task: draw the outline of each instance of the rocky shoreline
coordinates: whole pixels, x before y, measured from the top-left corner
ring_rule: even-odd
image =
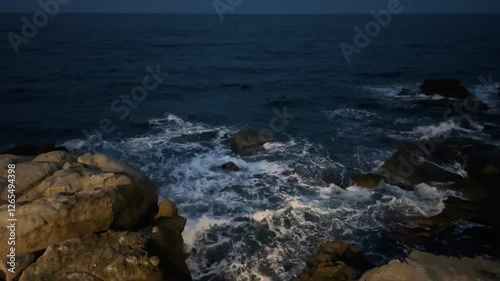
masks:
[[[77,157],[63,150],[57,150],[28,157],[29,151],[22,156],[9,154],[0,155],[0,175],[1,195],[0,218],[2,222],[0,233],[0,254],[4,259],[0,268],[0,280],[179,280],[192,280],[185,261],[184,245],[182,235],[186,220],[178,215],[176,205],[167,199],[159,203],[155,185],[138,170],[123,162],[103,154],[87,154]],[[15,211],[15,244],[9,244],[9,229],[4,225],[11,213],[8,206],[7,169],[11,164],[15,165],[15,194],[17,199]],[[16,261],[15,270],[9,271],[12,267],[7,257],[11,251],[15,247]]]
[[[107,155],[89,153],[77,156],[63,147],[24,145],[9,150],[0,155],[0,258],[0,280],[117,280],[192,280],[188,269],[182,234],[187,220],[179,215],[175,203],[167,199],[159,200],[156,185],[137,168]],[[500,150],[498,146],[467,138],[433,138],[405,143],[375,172],[353,175],[341,178],[332,170],[323,171],[322,181],[344,188],[354,186],[375,189],[385,183],[410,191],[422,185],[433,186],[453,194],[445,200],[443,212],[431,217],[406,217],[396,214],[388,221],[387,230],[380,233],[380,250],[387,250],[394,246],[411,250],[405,260],[393,260],[389,264],[376,268],[364,255],[361,249],[340,240],[325,242],[307,262],[305,269],[293,280],[308,281],[327,280],[350,281],[358,280],[369,281],[416,280],[420,281],[459,280],[500,280],[500,270],[500,256],[500,219],[498,215],[500,211]],[[256,131],[243,130],[229,138],[229,146],[232,152],[242,157],[253,156],[265,150],[264,144],[275,140]],[[425,95],[437,94],[446,98],[444,105],[448,106],[449,98],[478,102],[457,80],[427,80],[420,88]],[[15,170],[15,245],[9,244],[12,232],[7,222],[12,213],[9,189],[9,170]],[[219,168],[230,173],[238,173],[240,169],[234,162],[228,162]],[[15,273],[10,271],[9,256],[13,250],[11,246],[15,246]],[[468,112],[474,112],[466,104],[452,109]],[[403,89],[401,95],[414,95],[411,90]],[[487,107],[477,102],[477,110],[484,111]],[[473,257],[478,250],[484,257]],[[222,271],[219,280],[225,280]],[[463,229],[462,224],[471,225]]]

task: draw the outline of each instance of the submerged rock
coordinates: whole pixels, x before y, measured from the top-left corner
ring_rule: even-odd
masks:
[[[412,96],[417,95],[415,94],[417,93],[412,90],[408,88],[402,88],[398,94],[400,96]]]
[[[230,147],[233,152],[241,156],[249,156],[256,155],[258,152],[266,150],[263,145],[266,143],[275,141],[272,137],[264,135],[258,132],[250,130],[243,130],[233,135],[230,140]]]
[[[392,281],[396,280],[401,281],[450,281],[448,280],[461,281],[479,280],[486,281],[496,281],[500,279],[500,263],[486,260],[482,258],[465,258],[461,259],[452,257],[438,256],[428,253],[417,251],[413,251],[405,261],[393,260],[388,264],[365,273],[359,281]]]
[[[360,174],[352,177],[351,178],[351,185],[355,185],[367,188],[375,188],[379,187],[383,180],[384,179],[382,175],[376,174]]]
[[[333,184],[337,186],[341,187],[343,183],[343,179],[337,176],[337,175],[334,170],[329,169],[327,170],[325,170],[322,174],[322,178],[321,176],[322,181],[326,183],[327,184]]]
[[[469,178],[485,178],[480,172],[488,165],[497,166],[500,161],[500,151],[496,146],[482,143],[472,139],[458,138],[435,138],[431,139],[407,143],[403,144],[382,166],[382,171],[388,176],[391,183],[407,189],[414,189],[417,184],[424,183],[447,183],[447,187],[454,186],[457,188],[462,188],[463,180]]]
[[[336,241],[328,242],[320,246],[316,253],[307,261],[307,266],[299,276],[292,281],[355,281],[366,271],[374,267],[368,262],[360,249],[351,246],[347,241],[337,240]]]
[[[226,163],[222,165],[221,166],[222,169],[230,171],[238,171],[240,170],[239,166],[238,166],[233,162],[229,162],[227,163]]]
[[[448,105],[451,109],[451,113],[461,115],[478,111],[488,110],[489,107],[468,91],[465,87],[461,86],[459,80],[449,79],[427,79],[421,84],[420,89],[423,94],[428,95],[438,95],[446,98],[441,100],[421,101],[419,102],[429,105]],[[461,100],[464,102],[458,103],[448,100],[448,98]]]
[[[472,95],[467,89],[460,85],[460,81],[452,79],[427,79],[421,84],[420,88],[423,94],[428,95],[434,95],[434,94],[446,97],[458,99],[466,99]]]

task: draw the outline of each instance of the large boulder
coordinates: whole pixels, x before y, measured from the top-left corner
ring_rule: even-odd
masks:
[[[73,193],[85,190],[90,190],[98,188],[103,188],[134,184],[134,180],[129,176],[124,174],[106,173],[96,168],[87,168],[80,164],[70,164],[68,163],[64,165],[63,169],[56,172],[52,175],[48,177],[18,198],[17,202],[30,201],[57,193]]]
[[[182,233],[185,227],[187,221],[185,217],[179,216],[177,206],[171,201],[167,199],[160,202],[158,208],[158,212],[155,217],[155,222],[157,223],[163,221],[168,224],[179,232]]]
[[[450,248],[458,253],[465,251],[474,254],[469,247],[464,247],[463,235],[459,235],[456,228],[457,222],[469,222],[490,227],[492,233],[500,233],[500,219],[497,215],[500,211],[500,190],[497,185],[500,180],[500,150],[496,145],[485,144],[475,140],[459,138],[449,138],[447,139],[432,139],[403,144],[393,156],[385,162],[382,168],[391,183],[407,189],[412,189],[422,183],[444,190],[451,190],[467,199],[450,196],[444,201],[444,208],[441,213],[431,218],[418,218],[410,220],[406,218],[396,218],[392,220],[391,230],[383,235],[391,241],[401,243],[411,247],[421,246],[425,249],[436,251],[444,250]],[[495,250],[495,239],[481,239],[481,235],[473,235],[468,243],[479,243],[476,248],[481,247],[494,256],[499,255],[500,251]],[[448,246],[444,245],[441,241],[446,241]]]
[[[495,281],[500,279],[500,263],[486,260],[482,258],[465,258],[461,259],[457,258],[441,256],[436,256],[432,254],[418,251],[413,251],[405,261],[393,260],[388,264],[365,273],[359,281],[392,281],[396,280],[401,281],[469,281],[473,280],[490,281]]]
[[[96,167],[105,172],[119,173],[123,173],[128,174],[135,178],[144,178],[144,174],[138,169],[133,167],[125,162],[108,155],[102,154],[94,154],[88,153],[83,155],[78,158],[78,163]]]
[[[221,169],[229,171],[238,171],[240,170],[239,166],[238,166],[233,162],[228,162],[220,166],[221,168]]]
[[[16,212],[17,223],[16,230],[16,249],[18,254],[28,253],[43,249],[52,244],[89,233],[103,231],[110,229],[129,229],[149,223],[156,212],[158,199],[156,195],[154,185],[140,186],[136,184],[122,185],[110,188],[103,188],[91,190],[85,190],[75,193],[59,193],[30,202],[17,205]],[[1,227],[0,232],[0,255],[6,255],[9,247],[7,243],[8,231],[7,227]],[[7,221],[9,213],[7,204],[0,207],[0,218],[3,226]]]
[[[337,175],[337,173],[332,169],[328,169],[324,171],[323,172],[321,176],[322,181],[326,183],[327,184],[333,184],[337,186],[342,187],[343,185],[343,179]]]
[[[373,189],[379,187],[380,185],[383,181],[383,176],[378,174],[369,173],[367,174],[361,174],[355,175],[351,177],[351,185],[354,185],[367,188]]]
[[[63,167],[61,163],[51,163],[29,162],[23,162],[16,165],[15,170],[15,193],[17,197],[20,197],[27,192],[38,185],[42,181]],[[0,201],[5,201],[7,198],[7,188],[0,186]],[[7,178],[7,169],[0,169],[0,177]]]
[[[12,271],[11,263],[8,259],[4,259],[0,260],[0,280],[13,281],[17,281],[20,277],[25,268],[26,268],[30,265],[35,262],[38,256],[34,253],[29,253],[31,254],[19,255],[15,257],[15,267]]]
[[[468,91],[465,87],[461,86],[459,80],[449,79],[427,79],[421,84],[420,89],[423,94],[428,95],[438,95],[443,97],[446,99],[441,100],[419,101],[427,105],[447,105],[451,108],[453,113],[457,114],[472,113],[476,111],[482,111],[490,109],[486,104],[482,102],[475,96]],[[448,98],[462,100],[462,102],[458,103],[448,100]]]
[[[241,156],[248,156],[255,155],[259,152],[265,150],[263,144],[274,141],[272,137],[264,135],[258,132],[250,130],[243,130],[233,135],[230,140],[230,149],[235,153]]]
[[[460,85],[460,81],[452,79],[427,79],[421,84],[420,88],[423,94],[428,95],[434,95],[434,94],[446,97],[458,99],[465,99],[471,96],[471,93],[467,89]]]
[[[478,179],[486,183],[488,176],[484,175],[483,170],[491,171],[491,167],[496,167],[500,165],[500,151],[496,146],[482,143],[475,140],[462,138],[434,138],[413,142],[405,143],[383,164],[382,171],[388,176],[391,183],[407,189],[412,189],[420,183],[448,183],[448,186],[452,185],[458,188],[462,188],[466,187],[464,180],[471,179]]]
[[[360,249],[351,246],[347,241],[337,240],[336,241],[328,242],[320,246],[316,253],[307,261],[307,266],[299,276],[293,281],[355,281],[366,271],[374,267],[366,260],[366,259]]]
[[[59,150],[50,152],[40,154],[31,161],[35,162],[39,162],[58,163],[75,162],[76,160],[74,156],[66,151]]]
[[[105,281],[137,281],[141,280],[160,281],[167,280],[168,272],[162,272],[162,265],[161,254],[154,245],[154,241],[145,234],[130,232],[114,232],[110,231],[102,234],[89,234],[49,246],[42,256],[33,264],[26,268],[22,274],[20,281],[35,280],[68,281],[72,280]]]
[[[86,154],[76,159],[66,151],[52,151],[32,156],[0,155],[0,249],[0,255],[5,257],[10,251],[8,240],[10,233],[9,225],[12,211],[2,198],[6,199],[8,184],[8,164],[15,164],[17,202],[15,211],[16,255],[16,274],[9,273],[6,266],[0,266],[0,280],[153,280],[190,281],[191,277],[185,261],[184,245],[181,234],[186,224],[186,219],[178,214],[177,208],[173,202],[164,199],[158,207],[158,198],[155,184],[141,172],[124,162],[103,154]]]

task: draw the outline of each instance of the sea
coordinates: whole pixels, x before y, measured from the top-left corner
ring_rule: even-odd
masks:
[[[450,193],[429,185],[420,185],[412,192],[385,183],[376,190],[353,186],[345,188],[323,182],[322,173],[333,170],[341,178],[354,174],[375,172],[403,143],[438,136],[462,136],[499,144],[500,120],[500,96],[491,88],[500,77],[500,17],[493,15],[394,15],[388,24],[362,44],[355,28],[363,30],[374,18],[370,15],[225,15],[223,22],[217,15],[119,14],[56,14],[30,38],[23,37],[23,16],[31,21],[33,14],[0,14],[0,151],[21,144],[52,143],[65,146],[76,153],[99,152],[111,154],[138,167],[156,182],[160,196],[174,201],[187,222],[183,235],[190,269],[195,280],[288,280],[300,272],[311,254],[321,243],[337,239],[344,239],[361,248],[372,262],[378,265],[411,251],[401,244],[390,250],[380,246],[381,234],[396,216],[434,216],[444,209],[443,201]],[[416,89],[427,78],[454,78],[491,108],[487,112],[470,115],[468,125],[447,117],[445,107],[431,105],[442,98],[435,96],[399,96],[401,88]],[[272,135],[278,141],[266,144],[266,151],[255,156],[241,157],[230,152],[228,138],[241,129],[250,129]],[[231,160],[242,169],[237,172],[226,172],[218,167]],[[348,62],[340,46],[343,42],[357,49]],[[24,39],[16,51],[10,41],[11,32]]]

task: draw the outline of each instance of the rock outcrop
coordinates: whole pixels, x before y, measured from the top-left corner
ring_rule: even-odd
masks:
[[[382,175],[369,173],[371,174],[361,174],[352,176],[351,179],[350,184],[352,185],[356,185],[362,187],[369,188],[371,189],[379,187],[383,180],[384,179]]]
[[[360,249],[351,246],[348,242],[340,240],[336,240],[321,245],[317,251],[307,262],[306,267],[300,275],[292,281],[355,281],[366,271],[374,267],[366,259]]]
[[[166,199],[159,204],[155,184],[137,169],[115,158],[101,154],[86,154],[77,158],[65,150],[57,150],[29,156],[0,155],[0,218],[1,222],[0,235],[0,255],[4,258],[11,250],[7,240],[11,232],[5,225],[9,216],[9,206],[4,202],[8,193],[7,168],[9,164],[16,164],[15,194],[17,201],[15,212],[16,224],[16,274],[9,273],[6,266],[0,267],[0,275],[7,280],[185,280],[192,280],[186,265],[182,233],[187,220],[180,216],[174,203]]]
[[[239,166],[238,166],[233,162],[228,162],[222,165],[221,166],[222,169],[229,171],[238,171],[240,170]]]
[[[460,81],[452,79],[426,79],[420,87],[423,94],[428,95],[434,95],[434,94],[449,98],[462,99],[466,99],[472,95],[467,89],[460,85]]]
[[[383,235],[395,243],[401,243],[413,248],[420,247],[437,251],[439,247],[446,248],[440,241],[446,241],[457,244],[455,248],[467,249],[464,245],[463,239],[467,238],[468,243],[477,243],[478,247],[485,247],[485,251],[494,257],[500,255],[497,239],[490,238],[500,232],[500,219],[497,215],[500,211],[500,191],[497,186],[500,179],[500,149],[494,145],[482,143],[472,139],[456,138],[448,139],[432,139],[403,144],[393,156],[384,163],[382,170],[386,175],[390,183],[410,190],[423,183],[445,190],[451,190],[466,198],[461,198],[450,196],[444,201],[444,210],[438,215],[428,218],[400,218],[391,231]],[[463,234],[457,227],[457,222],[471,222],[479,225],[468,231],[471,235]]]
[[[230,149],[235,153],[241,156],[249,156],[256,155],[258,152],[266,150],[263,145],[266,143],[275,141],[272,137],[264,135],[258,132],[250,130],[243,130],[233,135],[230,140]]]
[[[388,264],[367,272],[361,277],[360,281],[448,281],[452,280],[457,281],[469,281],[473,280],[490,281],[500,280],[500,263],[479,258],[465,258],[461,259],[452,257],[438,256],[428,253],[417,251],[413,251],[405,261],[393,260]]]

